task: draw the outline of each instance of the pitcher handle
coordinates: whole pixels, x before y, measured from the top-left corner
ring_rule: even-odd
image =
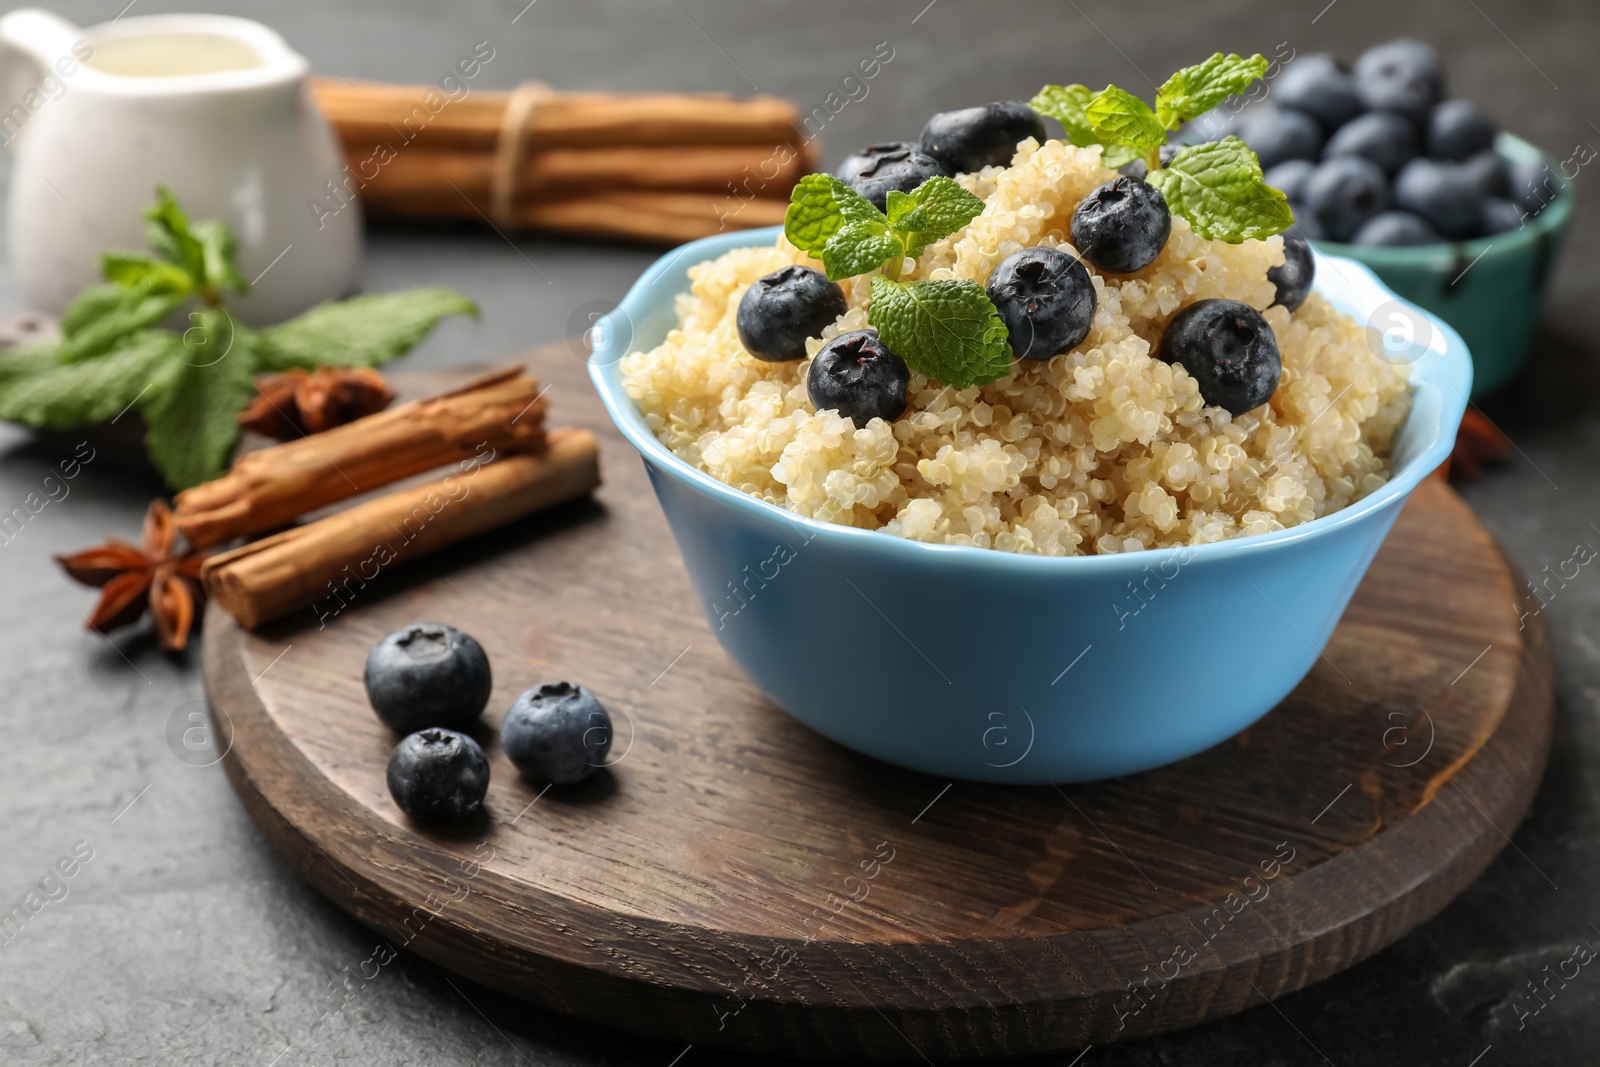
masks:
[[[67,91],[67,80],[92,53],[79,27],[47,10],[26,8],[11,12],[0,18],[0,142],[11,146],[28,126],[33,115]]]

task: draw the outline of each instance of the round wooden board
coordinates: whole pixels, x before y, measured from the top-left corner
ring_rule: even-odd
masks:
[[[1545,763],[1551,734],[1553,658],[1539,617],[1518,624],[1519,581],[1485,530],[1448,487],[1428,479],[1402,514],[1317,666],[1283,705],[1241,736],[1176,766],[1092,785],[1026,788],[951,783],[862,758],[806,730],[764,699],[725,658],[699,612],[639,460],[607,423],[577,358],[560,346],[531,354],[532,370],[552,386],[551,423],[590,426],[602,435],[605,484],[597,496],[372,583],[322,629],[309,613],[248,634],[215,609],[206,615],[205,677],[230,776],[265,835],[314,886],[387,939],[462,974],[557,1010],[697,1045],[820,1058],[942,1059],[1056,1050],[1162,1032],[1241,1010],[1323,978],[1375,952],[1442,908],[1498,854],[1527,808]],[[494,772],[483,819],[443,832],[412,827],[386,794],[385,765],[395,739],[367,709],[360,675],[367,650],[382,634],[418,618],[448,622],[476,635],[490,653],[496,681],[482,736]],[[559,677],[592,686],[618,719],[613,767],[578,787],[543,791],[520,780],[493,740],[504,710],[520,690]],[[449,381],[415,374],[397,381],[403,395],[427,394]]]

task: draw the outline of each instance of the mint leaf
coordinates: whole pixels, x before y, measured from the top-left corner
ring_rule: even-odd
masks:
[[[1218,52],[1199,64],[1181,69],[1173,74],[1158,90],[1156,102],[1156,116],[1165,129],[1176,130],[1182,123],[1203,113],[1218,105],[1228,96],[1243,92],[1253,81],[1264,76],[1269,63],[1262,55],[1256,54],[1248,58]]]
[[[196,287],[203,287],[205,279],[205,252],[201,243],[191,231],[187,217],[168,187],[159,184],[156,191],[157,201],[144,212],[146,238],[151,247],[162,257],[180,268],[192,278]]]
[[[821,255],[827,277],[834,282],[875,270],[901,254],[902,244],[890,233],[886,222],[863,222],[851,221],[841,227],[823,248]]]
[[[868,322],[878,330],[882,342],[918,372],[958,389],[996,381],[1011,371],[1011,353],[1007,331],[982,286],[971,280],[916,281],[903,284],[879,275],[872,278]]]
[[[1147,150],[1165,143],[1166,131],[1156,115],[1144,101],[1113,85],[1096,94],[1085,107],[1084,112],[1092,129],[1101,142],[1110,145],[1124,145],[1137,149]]]
[[[914,196],[898,190],[889,190],[886,196],[886,215],[889,226],[894,229],[920,230],[927,225],[927,213],[919,210],[920,204]]]
[[[442,317],[455,314],[478,315],[477,307],[460,293],[448,288],[425,288],[391,293],[362,295],[341,301],[323,303],[290,320],[259,332],[253,348],[262,370],[313,369],[320,366],[375,366],[402,354],[422,340]]]
[[[1030,102],[1030,106],[1037,112],[1057,119],[1063,126],[1069,141],[1077,147],[1086,147],[1100,143],[1085,112],[1085,108],[1095,94],[1084,85],[1075,84],[1067,86],[1045,85]]]
[[[187,291],[158,291],[143,282],[132,288],[114,284],[95,287],[85,291],[67,310],[62,319],[63,337],[59,350],[63,361],[70,362],[96,357],[109,350],[134,332],[158,325],[190,297]]]
[[[253,334],[241,328],[237,332],[230,350],[223,358],[201,365],[182,359],[170,360],[151,395],[141,409],[147,428],[145,443],[148,454],[173,491],[188,488],[219,475],[224,470],[239,433],[236,415],[255,395],[253,358],[250,350]]]
[[[804,176],[796,185],[791,194],[791,202],[785,213],[785,236],[791,243],[815,258],[820,258],[824,247],[846,221],[871,222],[875,217],[887,224],[882,213],[873,205],[833,175],[817,173]]]
[[[891,224],[904,247],[904,255],[916,258],[928,244],[949,236],[967,225],[984,210],[984,201],[968,191],[952,178],[937,175],[923,182],[907,197],[916,207],[904,215],[898,224],[891,218]]]
[[[1108,145],[1103,148],[1101,159],[1101,165],[1109,169],[1115,170],[1136,159],[1143,158],[1145,154],[1144,150],[1125,145]]]
[[[1240,140],[1230,135],[1222,141],[1181,148],[1170,164],[1151,173],[1147,179],[1163,194],[1172,213],[1186,218],[1196,233],[1203,237],[1237,244],[1249,239],[1263,239],[1282,232],[1293,224],[1293,215],[1284,193],[1265,184],[1257,156]]]
[[[36,427],[62,429],[115,419],[129,407],[149,395],[153,384],[180,345],[174,333],[149,329],[124,338],[114,349],[90,361],[62,362],[56,347],[0,354],[0,418]]]
[[[165,261],[118,252],[104,252],[100,258],[101,275],[115,286],[130,289],[143,288],[150,293],[181,293],[187,296],[193,289],[193,281],[183,269]]]
[[[212,219],[195,223],[190,230],[200,244],[206,284],[214,290],[226,289],[241,294],[248,292],[250,285],[239,272],[235,260],[236,242],[233,233],[222,220]]]

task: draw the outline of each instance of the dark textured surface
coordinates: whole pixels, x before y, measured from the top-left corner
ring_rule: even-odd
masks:
[[[538,1012],[405,956],[379,966],[375,936],[325,903],[277,860],[250,823],[218,768],[186,766],[168,746],[168,725],[200,707],[196,660],[164,657],[142,633],[118,635],[115,648],[77,628],[93,596],[66,582],[47,557],[117,532],[130,537],[155,485],[119,469],[107,451],[0,551],[1,626],[0,908],[9,909],[81,840],[94,856],[0,951],[0,1063],[441,1064],[697,1064],[715,1059]],[[430,81],[480,39],[497,49],[482,84],[503,87],[532,76],[562,87],[707,89],[776,91],[815,107],[879,40],[897,49],[865,98],[849,104],[823,129],[830,166],[860,142],[914,136],[929,112],[1029,92],[1045,80],[1138,86],[1212,50],[1330,49],[1349,56],[1371,39],[1406,31],[1442,46],[1457,91],[1485,102],[1494,117],[1565,157],[1579,141],[1600,146],[1600,90],[1592,76],[1600,14],[1590,3],[1489,0],[1410,5],[1350,0],[1263,4],[1202,0],[1179,6],[1095,2],[1014,4],[812,2],[792,5],[666,0],[624,4],[537,0],[512,24],[523,3],[271,3],[220,6],[273,24],[325,74]],[[1491,1066],[1590,1062],[1599,1034],[1600,972],[1566,963],[1580,941],[1600,946],[1598,789],[1586,764],[1600,747],[1600,577],[1585,565],[1546,604],[1561,675],[1555,755],[1531,816],[1487,875],[1439,917],[1373,960],[1323,984],[1217,1024],[1140,1044],[1090,1049],[1081,1064],[1445,1064]],[[1600,216],[1583,203],[1576,235],[1554,282],[1535,366],[1510,392],[1485,405],[1518,446],[1510,461],[1468,489],[1468,499],[1528,574],[1572,573],[1575,545],[1600,546],[1600,368],[1596,368],[1600,270],[1584,250]],[[563,337],[586,301],[617,297],[653,253],[625,247],[501,238],[487,231],[373,231],[363,280],[372,290],[448,280],[482,302],[483,321],[450,323],[407,361],[413,366],[467,362]],[[72,451],[72,441],[40,441],[0,428],[0,503],[9,511]],[[115,16],[122,3],[61,5],[86,24]],[[18,307],[16,286],[0,284],[0,311]],[[1580,202],[1594,199],[1588,167],[1576,179]],[[132,14],[174,9],[145,1]]]

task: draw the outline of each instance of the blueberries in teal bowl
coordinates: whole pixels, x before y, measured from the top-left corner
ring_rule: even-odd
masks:
[[[1460,336],[1442,321],[1404,302],[1361,263],[1320,254],[1315,259],[1315,292],[1362,324],[1381,355],[1410,364],[1411,411],[1393,439],[1389,480],[1351,505],[1287,529],[1204,544],[1101,555],[1040,556],[958,544],[935,544],[809,519],[719,480],[676,455],[660,441],[625,386],[621,357],[657,347],[677,325],[674,302],[690,289],[686,269],[740,247],[772,245],[778,229],[716,235],[666,255],[641,277],[615,312],[596,326],[589,372],[611,418],[641,456],[683,558],[700,609],[728,656],[777,707],[842,745],[885,761],[943,777],[1021,784],[1084,781],[1132,773],[1183,759],[1231,737],[1267,713],[1310,671],[1411,490],[1449,455],[1472,382],[1472,363]],[[1195,343],[1225,352],[1231,342],[1202,332]],[[1412,324],[1404,334],[1382,328],[1394,315]]]
[[[1527,142],[1502,131],[1473,101],[1448,97],[1443,63],[1431,45],[1404,38],[1375,45],[1358,57],[1349,71],[1326,53],[1295,56],[1268,85],[1267,99],[1247,105],[1237,96],[1194,124],[1199,131],[1228,126],[1258,152],[1271,184],[1288,194],[1301,233],[1325,251],[1365,263],[1399,295],[1433,312],[1461,333],[1475,360],[1475,393],[1487,393],[1513,378],[1529,354],[1548,275],[1567,235],[1573,206],[1570,178],[1595,155],[1584,146],[1559,163]],[[1308,135],[1314,126],[1326,140]]]

